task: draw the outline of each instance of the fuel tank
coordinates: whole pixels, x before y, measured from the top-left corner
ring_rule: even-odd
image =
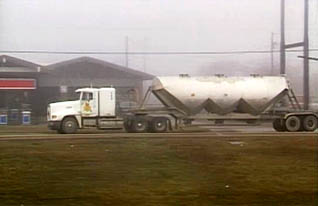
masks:
[[[174,107],[182,111],[188,115],[194,115],[204,110],[208,112],[223,115],[234,112],[242,113],[246,113],[254,115],[258,115],[263,112],[272,105],[282,99],[287,93],[289,89],[287,78],[280,76],[244,76],[236,77],[214,76],[207,76],[191,77],[187,75],[180,76],[174,76],[158,77],[153,80],[152,87],[153,94],[167,107]]]

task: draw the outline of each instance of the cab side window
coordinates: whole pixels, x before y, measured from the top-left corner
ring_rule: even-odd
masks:
[[[82,96],[82,100],[89,101],[93,99],[93,93],[89,92],[84,92]]]

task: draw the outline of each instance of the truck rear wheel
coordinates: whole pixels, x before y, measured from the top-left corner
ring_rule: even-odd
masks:
[[[315,131],[317,129],[318,125],[318,120],[315,116],[311,115],[307,116],[303,119],[303,127],[305,131]]]
[[[134,118],[132,117],[134,116],[126,116],[124,119],[124,123],[123,123],[125,130],[129,133],[133,132],[132,126]]]
[[[166,132],[168,127],[168,119],[164,117],[154,117],[151,122],[151,130],[152,132],[161,133]]]
[[[281,119],[275,119],[273,122],[273,129],[274,127],[275,131],[282,132],[286,131],[286,128],[284,122],[281,121]]]
[[[286,119],[285,124],[287,131],[292,132],[296,132],[301,130],[301,121],[299,117],[297,116],[290,116]]]
[[[132,121],[131,130],[134,132],[139,133],[143,133],[148,131],[148,122],[144,117],[140,117],[136,116]]]
[[[67,134],[72,134],[76,133],[76,132],[78,128],[78,126],[76,120],[72,117],[68,117],[64,119],[61,126],[62,133]]]

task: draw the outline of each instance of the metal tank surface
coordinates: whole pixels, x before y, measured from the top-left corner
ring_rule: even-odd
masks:
[[[152,87],[153,94],[167,107],[174,107],[184,112],[188,115],[194,115],[204,110],[208,112],[223,115],[233,112],[246,113],[254,115],[258,115],[263,112],[272,105],[282,99],[287,94],[289,89],[287,80],[285,77],[277,76],[251,76],[233,77],[217,76],[195,77],[191,77],[187,75],[181,76],[174,76],[158,77],[153,80]]]

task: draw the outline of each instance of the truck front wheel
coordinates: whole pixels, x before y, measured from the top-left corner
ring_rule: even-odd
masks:
[[[68,117],[64,119],[62,123],[61,128],[62,132],[66,134],[72,134],[76,133],[76,132],[78,128],[78,126],[76,120],[72,117]]]
[[[303,127],[305,131],[315,131],[317,129],[318,125],[318,121],[316,117],[312,115],[308,116],[306,116],[303,120]]]

